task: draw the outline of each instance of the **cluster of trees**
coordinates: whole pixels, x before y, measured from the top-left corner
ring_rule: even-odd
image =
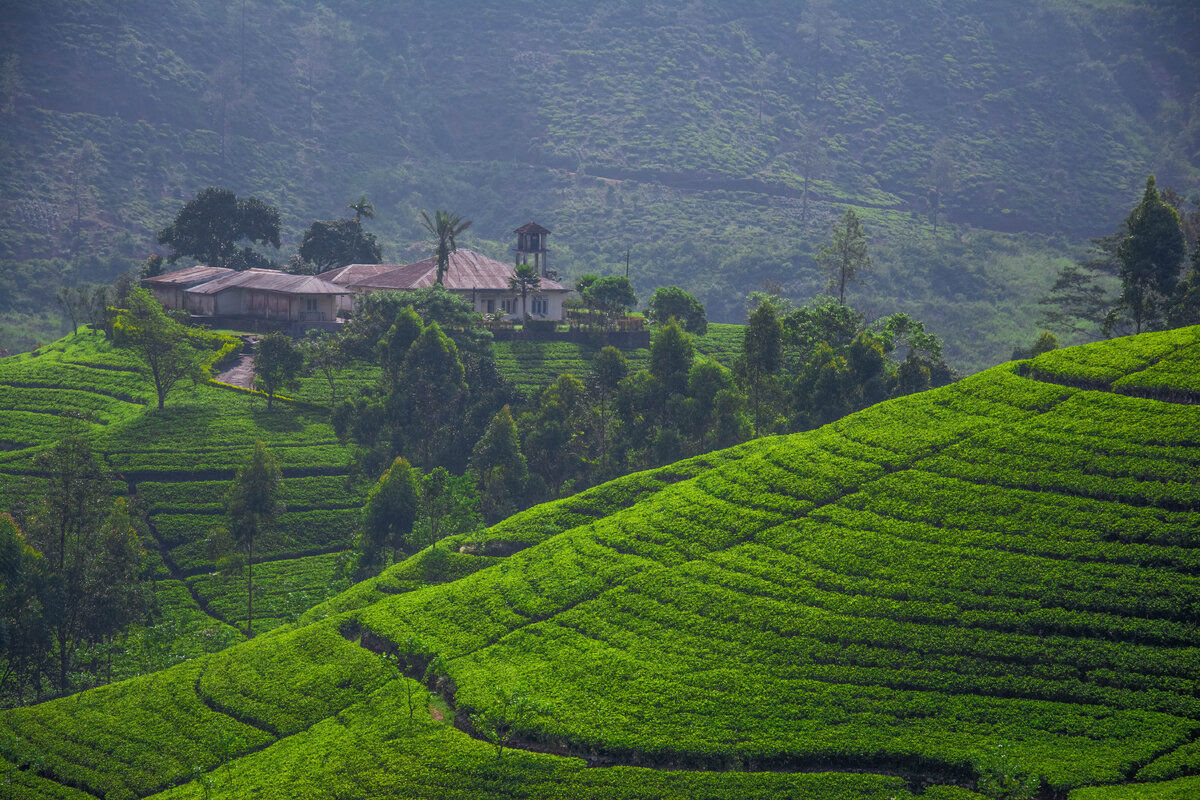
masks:
[[[117,635],[131,622],[152,614],[152,596],[145,581],[146,564],[142,547],[145,523],[124,497],[112,497],[111,476],[84,437],[72,432],[37,458],[37,469],[46,476],[44,490],[34,495],[28,507],[0,515],[0,700],[19,702],[41,698],[46,693],[68,694],[82,669],[95,677],[106,667],[111,680],[111,653]]]
[[[1185,199],[1169,188],[1159,192],[1154,175],[1148,178],[1142,199],[1115,234],[1094,240],[1087,260],[1064,267],[1048,295],[1041,302],[1046,309],[1043,320],[1049,328],[1065,332],[1091,333],[1098,330],[1107,336],[1176,327],[1200,322],[1200,209],[1185,211]],[[1116,295],[1107,286],[1117,284]]]
[[[779,308],[771,298],[759,298],[746,330],[744,352],[733,369],[697,354],[688,332],[705,330],[704,307],[677,287],[661,288],[650,302],[650,316],[660,324],[646,369],[632,371],[623,353],[609,346],[598,352],[585,374],[564,374],[532,400],[520,397],[497,371],[488,336],[478,328],[468,303],[436,287],[427,291],[368,295],[337,347],[359,358],[376,358],[383,368],[379,385],[357,397],[343,399],[334,406],[333,421],[339,437],[357,445],[363,475],[393,474],[403,457],[403,471],[445,469],[469,477],[479,495],[479,511],[491,523],[519,509],[623,474],[742,442],[750,437],[812,428],[883,399],[947,383],[954,377],[942,358],[940,340],[902,313],[866,325],[863,316],[834,298],[823,297],[800,309]],[[379,563],[386,543],[393,550],[418,541],[393,532],[374,538],[369,563]]]
[[[280,216],[278,210],[256,198],[240,198],[229,189],[209,187],[199,193],[181,209],[171,224],[159,231],[157,241],[171,249],[165,263],[173,264],[186,255],[206,265],[243,270],[253,268],[279,269],[279,265],[251,245],[280,248]],[[352,263],[381,263],[383,250],[375,236],[363,229],[362,220],[375,218],[375,208],[364,196],[347,207],[355,213],[353,218],[314,221],[304,233],[300,247],[287,266],[290,272],[316,274]],[[144,276],[154,276],[162,271],[163,259],[151,256],[143,268]]]

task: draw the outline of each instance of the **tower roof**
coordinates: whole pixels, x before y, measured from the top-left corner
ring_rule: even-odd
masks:
[[[536,223],[536,222],[531,221],[516,229],[513,233],[522,234],[549,234],[552,232]]]

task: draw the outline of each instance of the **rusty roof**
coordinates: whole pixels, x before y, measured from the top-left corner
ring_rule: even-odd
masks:
[[[348,286],[358,280],[374,276],[384,272],[396,269],[398,265],[390,264],[350,264],[320,273],[318,277],[324,280],[344,286]]]
[[[196,265],[191,267],[170,272],[144,279],[144,284],[162,287],[179,286],[187,286],[205,282],[233,272],[231,269],[220,267],[213,267],[201,265]]]
[[[223,276],[186,290],[189,293],[206,295],[215,294],[230,288],[239,288],[295,295],[345,295],[350,294],[347,289],[315,276],[295,275],[275,270],[252,269]]]
[[[552,232],[536,223],[536,222],[531,221],[514,230],[514,233],[522,234],[526,233],[535,234],[549,234]]]
[[[482,290],[510,290],[509,282],[514,274],[514,266],[488,257],[463,247],[450,255],[448,269],[443,279],[445,289],[459,291]],[[436,281],[436,257],[432,257],[402,266],[394,266],[373,276],[358,278],[345,282],[347,286],[370,290],[408,290],[432,287]],[[542,277],[540,291],[570,291],[565,287],[553,280]]]

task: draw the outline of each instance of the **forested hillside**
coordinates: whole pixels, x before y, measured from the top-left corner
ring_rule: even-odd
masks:
[[[881,403],[812,432],[763,439],[616,481],[522,513],[484,532],[443,542],[308,612],[300,623],[144,677],[0,714],[0,783],[13,798],[160,797],[748,797],[1104,800],[1194,797],[1200,785],[1200,705],[1194,693],[1200,642],[1194,622],[1200,501],[1196,484],[1200,326],[1057,351],[999,366],[939,389]],[[453,560],[461,578],[430,586],[419,577]]]
[[[347,215],[346,205],[366,194],[378,210],[371,225],[390,261],[428,255],[417,210],[447,207],[475,222],[466,243],[505,258],[512,228],[534,218],[551,229],[552,264],[567,278],[628,268],[641,293],[675,282],[702,298],[713,321],[742,321],[744,295],[770,281],[801,302],[826,285],[813,257],[847,203],[860,210],[878,267],[856,291],[855,306],[880,314],[907,310],[942,336],[955,366],[978,369],[1037,334],[1037,302],[1086,238],[1112,232],[1135,202],[1148,173],[1186,196],[1197,189],[1200,117],[1197,89],[1200,13],[1190,2],[881,2],[596,2],[409,2],[398,8],[350,0],[244,0],[199,4],[173,0],[16,0],[0,9],[0,322],[1,348],[57,338],[52,292],[61,281],[108,280],[155,250],[154,236],[199,189],[215,184],[278,206],[285,227],[283,247],[267,255],[285,263],[310,221]]]

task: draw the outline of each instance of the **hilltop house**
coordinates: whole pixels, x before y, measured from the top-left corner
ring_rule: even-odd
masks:
[[[449,255],[448,268],[442,279],[445,289],[468,300],[476,312],[484,314],[503,313],[509,319],[520,319],[522,313],[520,293],[511,288],[510,281],[515,271],[515,266],[488,257],[469,249],[462,248]],[[437,268],[436,257],[432,257],[405,265],[377,265],[355,264],[322,273],[322,278],[356,293],[390,290],[408,290],[432,287],[436,282]],[[561,320],[565,318],[563,303],[571,290],[551,278],[545,266],[545,236],[550,232],[533,222],[518,229],[517,265],[523,264],[531,253],[541,276],[540,288],[527,296],[525,312],[533,319]]]

